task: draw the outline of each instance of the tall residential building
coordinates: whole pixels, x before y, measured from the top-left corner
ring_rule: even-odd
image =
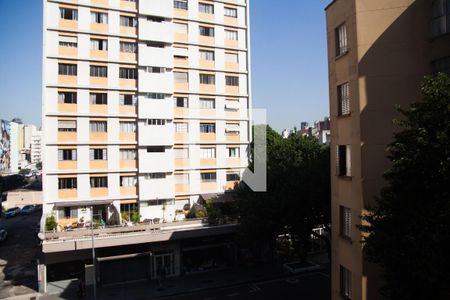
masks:
[[[360,232],[356,226],[360,224],[360,217],[367,206],[375,204],[375,198],[385,184],[381,175],[390,165],[387,155],[387,145],[391,142],[395,128],[392,119],[399,117],[394,105],[408,106],[411,102],[421,100],[420,87],[423,76],[439,71],[450,72],[450,2],[445,0],[430,1],[426,0],[335,0],[326,8],[327,22],[330,96],[332,164],[332,299],[380,299],[379,288],[381,284],[377,267],[367,262],[363,257]]]
[[[44,199],[43,220],[52,215],[56,218],[59,230],[88,223],[93,218],[109,224],[122,224],[134,215],[143,222],[164,224],[183,219],[185,211],[200,199],[209,199],[234,187],[248,163],[250,88],[249,0],[44,0],[43,103],[43,169]],[[201,260],[230,245],[216,237],[232,229],[209,228],[200,222],[189,231],[180,223],[159,234],[151,233],[106,235],[94,243],[98,250],[97,281],[101,284],[156,276],[162,267],[170,277],[194,269]],[[80,229],[74,234],[62,231],[58,237],[65,236],[65,241],[43,239],[44,260],[48,274],[67,261],[76,260],[84,267],[90,265],[90,244],[79,241]],[[215,243],[213,250],[204,252],[209,243]],[[123,270],[110,271],[122,264]]]
[[[42,162],[42,143],[43,135],[42,131],[38,130],[37,130],[32,134],[31,141],[31,163],[34,164],[39,163],[37,162]]]

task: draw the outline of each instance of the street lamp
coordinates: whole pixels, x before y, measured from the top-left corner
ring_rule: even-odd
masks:
[[[95,255],[94,236],[94,227],[93,225],[94,221],[93,206],[90,207],[91,211],[91,234],[92,252],[93,270],[92,275],[93,273],[93,286],[94,300],[96,300],[96,260]]]

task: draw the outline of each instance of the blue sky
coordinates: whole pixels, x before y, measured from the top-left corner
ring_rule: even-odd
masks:
[[[325,17],[324,8],[331,0],[315,0],[311,1],[299,0],[251,0],[251,16],[253,107],[258,108],[266,108],[268,112],[268,123],[277,130],[298,126],[301,121],[314,121],[328,115],[327,59]],[[0,118],[9,120],[18,116],[28,123],[41,125],[41,86],[42,26],[42,0],[15,0],[13,1],[1,1],[0,21]]]

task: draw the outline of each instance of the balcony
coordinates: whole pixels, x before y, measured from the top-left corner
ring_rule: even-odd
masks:
[[[147,179],[146,180],[144,176],[140,176],[139,181],[139,192],[140,200],[165,199],[170,199],[175,197],[174,184],[173,177],[168,177],[160,179]]]
[[[166,152],[158,153],[153,152],[149,152],[145,149],[141,149],[139,152],[139,171],[142,173],[172,173],[174,170],[174,157],[173,150],[167,149],[166,148]]]
[[[173,146],[174,140],[174,129],[173,124],[159,125],[149,125],[139,124],[139,146]]]
[[[173,68],[173,48],[165,48],[149,47],[145,45],[139,45],[139,66],[153,66],[160,67]]]
[[[173,94],[173,76],[172,72],[162,73],[150,73],[143,70],[139,70],[139,88],[140,92],[149,93],[158,93]]]
[[[139,39],[142,40],[170,43],[170,45],[173,41],[173,37],[172,35],[173,33],[172,24],[168,22],[152,22],[145,19],[139,19]]]
[[[173,119],[174,115],[173,103],[172,99],[166,99],[162,100],[150,99],[143,97],[139,98],[139,118],[144,119],[149,119],[153,118],[158,119]]]
[[[153,0],[151,1],[139,1],[139,14],[145,15],[158,16],[168,18],[172,18],[173,7],[173,3],[172,1],[162,0]]]

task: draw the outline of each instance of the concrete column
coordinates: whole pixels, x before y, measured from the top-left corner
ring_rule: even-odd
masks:
[[[39,260],[37,260],[37,266],[38,284],[38,292],[43,294],[47,292],[47,290],[46,265],[42,264],[41,265]]]

